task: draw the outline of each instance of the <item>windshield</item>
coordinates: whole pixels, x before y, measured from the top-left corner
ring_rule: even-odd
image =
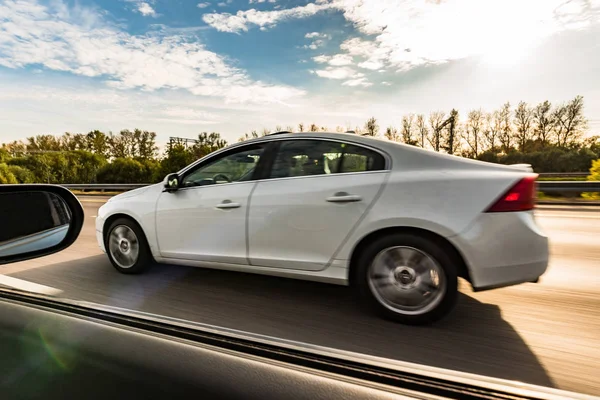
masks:
[[[184,0],[177,2],[162,0],[0,0],[0,184],[48,183],[68,186],[79,197],[86,215],[81,235],[69,249],[46,257],[0,266],[0,286],[48,294],[60,299],[79,300],[420,364],[592,394],[600,393],[597,369],[600,362],[600,192],[575,185],[600,181],[600,2],[591,0],[487,1],[429,0]],[[59,222],[33,216],[21,224],[23,238],[30,235],[30,226],[61,227]],[[27,205],[15,203],[0,212],[15,225],[13,210]],[[179,172],[168,192],[164,187],[165,176]],[[140,185],[147,190],[108,200]]]

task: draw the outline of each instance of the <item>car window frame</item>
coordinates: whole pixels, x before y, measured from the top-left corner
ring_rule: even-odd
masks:
[[[185,190],[212,187],[219,187],[224,185],[239,184],[254,182],[261,176],[266,157],[270,149],[270,143],[262,141],[263,142],[254,142],[223,149],[223,151],[219,151],[216,153],[210,154],[193,163],[181,170],[178,174],[179,185],[182,185],[184,178],[195,172],[199,169],[213,163],[218,161],[223,158],[237,153],[246,151],[254,147],[264,146],[263,151],[250,180],[236,181],[217,184],[213,185],[191,186],[186,187],[180,186],[178,190]]]
[[[334,138],[311,136],[300,134],[296,137],[276,138],[272,143],[277,145],[270,149],[269,158],[265,162],[264,168],[262,169],[260,177],[258,180],[265,180],[272,181],[286,179],[292,179],[313,178],[326,177],[343,176],[361,174],[369,174],[389,172],[391,169],[391,160],[388,154],[374,147],[351,141],[341,140]],[[371,171],[347,172],[338,172],[329,174],[309,175],[304,175],[288,177],[270,177],[273,165],[280,149],[282,143],[296,140],[312,140],[333,142],[337,143],[350,145],[363,148],[375,152],[384,158],[384,165],[383,169]],[[338,169],[341,168],[341,163],[343,160],[343,154],[340,160],[340,165]]]

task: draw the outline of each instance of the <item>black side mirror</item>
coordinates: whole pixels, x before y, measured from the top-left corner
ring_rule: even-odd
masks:
[[[165,191],[169,192],[176,191],[179,189],[179,178],[178,174],[174,173],[167,175],[164,180],[164,185]]]
[[[0,264],[26,260],[40,257],[61,251],[70,246],[77,238],[81,230],[84,219],[84,211],[78,199],[67,189],[60,186],[50,185],[0,185]]]

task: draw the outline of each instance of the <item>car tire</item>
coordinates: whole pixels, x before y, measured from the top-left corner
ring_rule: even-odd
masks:
[[[126,274],[137,274],[142,272],[150,266],[153,260],[146,238],[142,230],[137,223],[128,218],[118,218],[110,224],[106,231],[104,239],[106,251],[109,259],[114,267],[120,272]]]
[[[436,241],[426,237],[403,233],[398,233],[379,238],[368,244],[358,256],[353,282],[363,302],[382,317],[405,324],[414,325],[430,324],[441,319],[453,309],[458,296],[457,261]]]

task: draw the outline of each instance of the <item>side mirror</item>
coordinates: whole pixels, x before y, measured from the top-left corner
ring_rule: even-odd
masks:
[[[179,189],[179,178],[178,174],[174,173],[167,175],[164,180],[164,185],[165,191],[170,192],[175,191]]]
[[[0,185],[0,264],[26,260],[40,257],[61,251],[70,246],[78,237],[84,221],[84,211],[78,199],[67,189],[60,186],[50,185],[24,185]]]

